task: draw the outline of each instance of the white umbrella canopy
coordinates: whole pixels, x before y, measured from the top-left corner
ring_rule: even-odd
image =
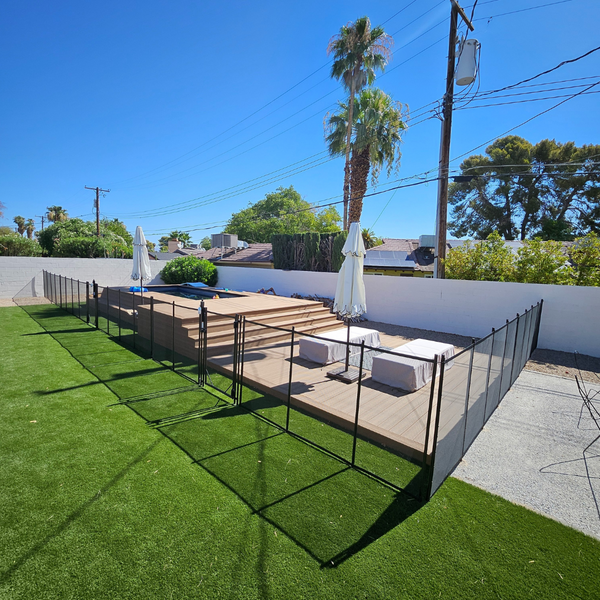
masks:
[[[148,281],[152,278],[151,273],[147,247],[145,237],[141,226],[137,226],[134,238],[133,267],[131,279],[140,281],[140,288],[142,288],[142,280]]]
[[[366,313],[366,296],[363,278],[363,266],[366,253],[359,223],[354,222],[350,224],[348,236],[342,251],[346,258],[339,272],[333,310],[342,316],[349,319]]]
[[[351,222],[348,235],[342,252],[346,257],[339,272],[333,310],[347,320],[348,329],[345,366],[337,368],[327,373],[329,377],[340,380],[346,383],[350,383],[357,380],[359,376],[358,371],[349,369],[350,349],[350,319],[366,313],[366,296],[363,275],[364,258],[366,253],[359,222]]]

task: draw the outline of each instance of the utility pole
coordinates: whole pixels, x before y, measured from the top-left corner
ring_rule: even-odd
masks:
[[[95,190],[96,194],[95,202],[94,207],[96,211],[96,217],[97,237],[100,238],[100,219],[99,200],[99,196],[100,192],[107,193],[111,190],[105,190],[98,187],[91,187],[85,186],[85,189]]]
[[[44,215],[40,216],[41,215],[36,215],[34,216],[41,219],[41,229],[43,232],[44,228],[44,223],[45,217]]]
[[[435,278],[445,278],[445,265],[447,237],[447,213],[449,165],[453,104],[453,97],[456,55],[457,31],[457,24],[459,15],[472,32],[474,27],[456,0],[451,0],[451,9],[446,90],[443,100],[443,115],[440,148],[440,155],[438,179],[438,195],[436,233]]]

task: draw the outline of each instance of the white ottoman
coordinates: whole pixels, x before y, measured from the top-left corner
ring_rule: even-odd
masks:
[[[300,357],[323,365],[345,360],[346,356],[346,343],[348,334],[347,327],[327,332],[314,337],[301,337],[299,343],[299,355]],[[350,326],[350,341],[359,344],[364,340],[365,345],[377,348],[380,346],[379,331],[363,328]],[[357,349],[351,346],[350,353],[355,353]]]
[[[431,380],[433,371],[433,363],[418,360],[418,358],[434,359],[435,355],[446,356],[445,371],[453,366],[454,345],[430,341],[422,339],[418,339],[393,349],[392,351],[415,357],[414,359],[392,354],[381,354],[373,358],[371,376],[373,380],[390,386],[412,392],[418,390]]]

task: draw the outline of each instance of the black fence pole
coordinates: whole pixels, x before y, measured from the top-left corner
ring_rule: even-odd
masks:
[[[118,338],[120,342],[121,340],[121,330],[122,326],[121,319],[121,290],[119,287],[118,292]]]
[[[471,347],[470,354],[469,368],[467,376],[467,381],[465,398],[464,421],[464,426],[462,450],[464,456],[465,450],[466,434],[468,421],[469,405],[470,389],[471,385],[473,364],[474,358],[475,342],[475,338],[472,338],[472,343]]]
[[[357,389],[356,406],[354,426],[353,437],[353,443],[351,464],[354,468],[355,464],[358,429],[358,424],[360,405],[360,399],[362,387],[362,378],[364,354],[364,338],[361,342],[360,360]]]
[[[429,476],[428,487],[426,495],[426,499],[431,498],[435,465],[435,461],[439,431],[439,427],[443,388],[443,381],[445,365],[445,356],[441,355],[441,362],[439,355],[435,355],[433,359],[437,362],[440,361],[440,378],[438,386],[438,397],[434,430],[434,435],[433,442],[431,463]]]
[[[513,375],[514,371],[514,366],[516,355],[516,351],[518,339],[519,326],[520,318],[519,313],[517,313],[517,320],[515,334],[515,338],[513,347],[513,351],[511,367],[510,386],[514,383]]]
[[[423,499],[427,493],[427,490],[423,491],[423,483],[427,483],[429,480],[429,472],[430,466],[427,461],[428,457],[428,451],[431,428],[431,424],[433,413],[433,406],[435,394],[437,371],[437,360],[433,364],[432,378],[431,383],[429,404],[427,418],[423,456],[423,470],[426,475],[420,489],[420,499]]]
[[[290,413],[291,407],[291,396],[292,380],[293,368],[294,348],[295,326],[292,326],[291,334],[290,353],[290,364],[288,386],[287,400],[286,423],[285,431],[289,432]]]
[[[527,339],[526,344],[526,356],[525,365],[531,355],[531,343],[533,335],[534,328],[534,324],[537,317],[537,311],[533,305],[531,305],[530,313],[531,313],[528,330],[526,334]]]
[[[539,333],[543,308],[543,304],[544,300],[542,298],[538,304],[538,311],[536,321],[535,331],[534,338],[532,346],[532,352],[537,349]]]
[[[62,277],[63,276],[59,275],[59,294],[60,300],[59,305],[62,310]]]
[[[234,401],[234,404],[238,404],[237,387],[237,365],[238,341],[239,323],[239,316],[240,315],[236,314],[234,320],[234,330],[233,357],[233,362],[232,369],[233,367],[232,378],[232,397]]]
[[[202,363],[203,341],[203,300],[198,309],[198,349],[197,358],[198,380],[198,385],[201,386],[204,384],[204,380],[202,370]]]
[[[152,295],[150,298],[150,339],[151,347],[150,349],[151,359],[154,359],[154,298]]]
[[[94,280],[93,282],[94,305],[95,311],[95,326],[97,330],[99,327],[99,292],[98,285]]]
[[[484,424],[486,421],[487,408],[489,389],[489,383],[493,353],[494,346],[495,330],[496,329],[492,328],[492,332],[490,353],[489,357],[486,378],[485,394],[484,409]]]
[[[109,298],[110,288],[106,286],[105,290],[106,294],[106,314],[107,334],[111,335],[110,334],[110,305]]]
[[[203,335],[203,363],[202,365],[204,381],[207,382],[207,365],[208,343],[208,337],[207,339],[208,331],[208,315],[207,308],[203,305],[203,328],[204,326]]]
[[[89,281],[86,281],[86,323],[90,324],[89,323],[90,319],[89,306],[90,284]]]
[[[173,301],[172,304],[172,370],[175,371],[175,318],[176,312],[175,301]]]
[[[243,400],[243,383],[245,355],[246,325],[246,318],[244,314],[242,317],[241,340],[240,365],[239,373],[240,373],[239,381],[240,383],[240,404]]]
[[[73,284],[73,280],[74,279],[70,278],[71,298],[71,312],[74,316],[75,313],[74,308],[74,299]]]
[[[502,384],[505,367],[506,351],[507,344],[508,340],[509,320],[507,318],[504,328],[506,329],[504,349],[503,352],[501,367],[500,381],[499,385],[500,389],[499,396],[499,403],[502,398]]]
[[[81,321],[81,299],[80,295],[81,289],[81,283],[78,279],[77,281],[78,301],[78,317]]]
[[[132,332],[133,341],[133,345],[134,351],[136,348],[136,337],[137,313],[135,304],[136,302],[136,297],[135,292],[132,292],[132,326],[133,334]]]

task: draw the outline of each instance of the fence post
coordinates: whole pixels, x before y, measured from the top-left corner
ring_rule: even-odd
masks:
[[[491,369],[491,365],[493,354],[495,334],[495,330],[496,329],[492,328],[491,346],[486,377],[485,397],[484,406],[484,425],[486,421],[487,408],[489,389],[489,382]]]
[[[204,301],[201,301],[200,305],[198,309],[198,352],[197,357],[198,379],[198,385],[200,386],[204,385],[204,376],[202,368],[203,342],[203,311]]]
[[[244,314],[242,317],[241,346],[240,361],[240,367],[239,371],[240,375],[239,379],[240,391],[240,404],[243,399],[243,382],[244,366],[245,358],[244,360],[245,352],[245,342],[246,322],[246,318]]]
[[[105,290],[106,294],[106,308],[107,312],[106,316],[107,330],[107,334],[111,335],[110,334],[110,305],[109,298],[110,288],[106,286]]]
[[[136,349],[136,329],[137,317],[135,304],[136,300],[136,297],[135,292],[132,292],[132,327],[133,347],[135,351]]]
[[[78,298],[78,317],[81,321],[81,300],[80,295],[81,287],[81,283],[78,279],[77,281],[78,285],[77,284]]]
[[[172,301],[172,370],[175,371],[175,316],[176,314],[175,301]]]
[[[150,349],[151,359],[154,359],[154,298],[152,295],[150,298],[150,337],[151,347]]]
[[[119,287],[118,292],[118,338],[120,342],[121,340],[121,290]]]
[[[99,295],[98,284],[97,284],[94,279],[93,284],[93,291],[95,303],[95,326],[97,330],[99,327]]]
[[[532,347],[532,352],[537,348],[539,333],[540,326],[543,307],[543,300],[542,298],[538,304],[538,309],[534,337]]]
[[[353,445],[351,463],[354,468],[355,464],[355,460],[357,440],[358,426],[359,413],[360,405],[360,399],[362,387],[362,377],[364,354],[364,343],[365,345],[364,338],[361,342],[360,358],[357,391],[356,404],[355,418],[353,436]]]
[[[234,404],[238,404],[237,387],[237,362],[238,344],[239,316],[240,315],[236,314],[234,320],[234,338],[232,358],[233,358],[232,371],[232,399],[234,400]]]
[[[433,483],[433,477],[434,473],[436,452],[439,430],[439,425],[441,409],[443,386],[443,381],[445,366],[445,356],[441,355],[441,362],[439,354],[434,356],[436,363],[440,360],[440,380],[438,386],[438,397],[434,430],[434,435],[432,451],[432,456],[426,499],[430,499]]]
[[[510,386],[514,383],[513,375],[514,371],[514,366],[516,355],[516,349],[517,345],[519,328],[520,318],[519,313],[517,313],[517,320],[515,334],[515,339],[513,349],[512,361],[511,365]]]
[[[472,377],[472,373],[473,365],[474,358],[475,338],[472,338],[472,342],[470,354],[469,368],[467,376],[467,382],[465,400],[465,408],[464,412],[465,416],[465,423],[463,435],[462,452],[464,456],[465,450],[466,434],[468,419],[469,402],[471,381]],[[484,413],[485,416],[485,410]]]
[[[437,372],[437,361],[434,361],[433,366],[429,403],[426,427],[424,448],[423,455],[423,470],[428,474],[422,483],[420,492],[421,494],[421,499],[423,499],[427,493],[427,489],[423,494],[423,484],[428,482],[429,476],[429,469],[430,467],[427,462],[429,442],[431,430],[431,422],[433,414],[433,405],[435,396],[435,392]]]
[[[292,382],[293,364],[294,344],[295,330],[295,326],[292,326],[291,334],[290,355],[290,364],[288,385],[287,402],[286,422],[286,426],[285,431],[289,433],[289,427],[291,404],[291,392]]]
[[[71,290],[71,311],[74,316],[74,298],[73,285],[73,281],[72,277],[70,278],[71,286],[70,284]]]
[[[59,296],[60,300],[59,305],[62,310],[62,277],[63,276],[59,275]]]
[[[505,341],[502,359],[501,368],[500,380],[499,387],[500,388],[499,395],[499,403],[502,399],[502,384],[505,367],[506,350],[508,339],[508,333],[509,321],[510,320],[506,319],[506,323],[504,327],[506,328]]]

